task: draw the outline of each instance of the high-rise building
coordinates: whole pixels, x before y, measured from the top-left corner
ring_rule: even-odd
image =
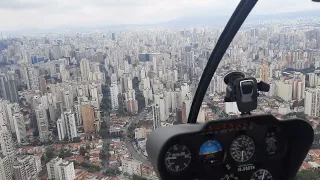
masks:
[[[78,137],[76,124],[75,117],[74,113],[71,112],[71,110],[64,112],[64,120],[65,124],[66,134],[69,140],[70,141],[71,141],[76,137]]]
[[[52,59],[50,60],[56,60],[62,57],[61,49],[59,44],[54,44],[52,48]]]
[[[43,95],[47,92],[47,85],[45,77],[43,75],[39,77],[39,88],[41,92],[42,96]]]
[[[23,116],[20,112],[17,112],[13,114],[13,118],[14,124],[17,140],[19,144],[26,141],[26,135],[27,135],[25,123]]]
[[[183,123],[187,123],[190,111],[192,100],[190,93],[187,97],[186,95],[186,98],[184,102],[183,101],[182,110],[182,121]]]
[[[47,112],[43,104],[39,104],[35,111],[36,112],[36,116],[38,128],[40,140],[41,142],[45,142],[48,141],[49,135],[49,126]]]
[[[46,164],[48,175],[48,179],[51,179],[58,180],[60,176],[59,175],[59,166],[62,162],[62,158],[56,157]]]
[[[258,29],[254,28],[251,28],[251,29],[250,33],[251,37],[257,37],[258,35]]]
[[[12,180],[12,170],[13,172],[12,165],[12,161],[11,157],[5,156],[2,154],[0,154],[0,179],[3,180]]]
[[[65,161],[58,157],[51,160],[51,161],[46,164],[47,168],[48,175],[48,179],[57,180],[73,180],[75,179],[75,175],[74,166],[73,162]]]
[[[14,72],[9,71],[7,74],[1,74],[0,77],[0,97],[4,98],[4,99],[8,100],[13,103],[13,102],[17,102],[19,101],[18,92],[16,85],[17,84],[16,79]]]
[[[11,133],[8,131],[6,127],[2,127],[2,129],[0,131],[0,137],[1,151],[4,156],[12,157],[15,156],[15,151],[13,142]]]
[[[66,131],[64,118],[63,116],[57,120],[57,125],[58,137],[60,141],[64,140],[64,139],[66,135]]]
[[[116,83],[111,83],[110,90],[111,102],[112,110],[117,110],[119,106],[118,97],[119,92],[118,91],[118,84]]]
[[[88,80],[90,72],[90,67],[89,60],[85,59],[82,59],[80,62],[80,66],[81,76],[82,80]]]
[[[318,88],[311,88],[306,90],[305,95],[304,105],[305,109],[304,113],[310,116],[316,117],[320,116],[320,86],[316,87]]]
[[[64,104],[67,111],[72,110],[73,110],[73,100],[72,95],[70,91],[64,91],[64,97],[63,95],[64,99]]]
[[[75,178],[75,173],[74,166],[73,162],[66,161],[62,161],[58,166],[59,180],[74,180]]]
[[[30,65],[30,66],[27,67],[27,74],[28,80],[27,85],[28,89],[35,90],[39,90],[40,87],[39,82],[39,69],[36,67]]]
[[[289,101],[292,100],[292,93],[293,87],[292,89],[292,84],[291,84],[287,82],[278,81],[277,83],[276,81],[276,94],[285,101]]]
[[[38,169],[37,169],[35,157],[30,155],[21,155],[17,157],[13,165],[13,175],[16,180],[30,180],[37,179]]]
[[[157,129],[157,128],[161,127],[160,114],[160,109],[158,105],[159,104],[156,104],[152,106],[153,118],[153,129]]]
[[[262,81],[267,82],[268,82],[269,76],[269,71],[270,73],[269,66],[265,61],[261,66],[260,69],[260,77]]]
[[[116,41],[116,34],[113,32],[111,37],[113,41]]]
[[[84,130],[85,133],[94,133],[95,131],[95,127],[94,122],[95,124],[94,115],[94,111],[92,107],[90,106],[92,105],[87,104],[83,104],[82,107],[82,118]]]

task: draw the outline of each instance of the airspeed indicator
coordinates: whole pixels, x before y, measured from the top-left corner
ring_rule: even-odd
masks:
[[[230,148],[230,153],[233,159],[237,162],[246,162],[252,158],[255,152],[255,145],[253,140],[249,137],[245,135],[241,135],[234,140],[233,141]]]
[[[176,145],[171,146],[168,150],[165,155],[165,165],[168,170],[172,172],[180,172],[188,168],[190,164],[191,160],[191,153],[187,146],[183,145],[176,144]]]

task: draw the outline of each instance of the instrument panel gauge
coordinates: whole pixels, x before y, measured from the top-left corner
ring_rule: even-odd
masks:
[[[273,180],[272,174],[267,170],[263,169],[259,169],[261,170],[256,171],[252,176],[250,180]]]
[[[187,146],[178,144],[177,144],[170,147],[165,154],[165,165],[168,170],[172,172],[180,172],[188,168],[191,162],[191,153]]]
[[[230,174],[226,174],[225,176],[220,179],[221,180],[240,180],[239,177],[238,177],[233,174],[229,175]]]
[[[230,153],[232,157],[236,162],[240,162],[241,163],[246,162],[252,158],[255,152],[255,146],[254,142],[250,137],[245,135],[240,135],[242,136],[238,136],[231,144],[230,149]]]
[[[266,152],[269,156],[273,156],[277,155],[279,151],[281,148],[281,144],[279,140],[276,135],[277,134],[273,132],[269,132],[269,134],[268,132],[265,139],[266,147]]]
[[[209,140],[202,144],[202,145],[200,149],[199,156],[203,158],[204,164],[208,164],[215,165],[222,163],[224,155],[223,149],[221,145],[218,141],[214,140]]]

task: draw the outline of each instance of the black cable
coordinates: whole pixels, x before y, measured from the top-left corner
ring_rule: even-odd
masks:
[[[215,72],[223,56],[236,34],[247,17],[251,11],[254,7],[258,0],[241,0],[233,14],[228,22],[217,43],[210,56],[199,83],[195,96],[194,96],[188,119],[188,123],[196,123],[198,114],[203,100],[208,87]]]

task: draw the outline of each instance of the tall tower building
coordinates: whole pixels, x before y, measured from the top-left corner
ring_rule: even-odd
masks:
[[[82,80],[88,80],[90,72],[90,67],[89,60],[85,59],[82,59],[80,62],[80,66],[81,76]]]
[[[78,137],[76,125],[75,117],[74,113],[70,112],[72,111],[70,110],[66,112],[64,112],[64,117],[65,127],[68,139],[70,140],[68,141],[72,141],[75,137]]]
[[[62,158],[56,157],[46,164],[48,175],[48,179],[51,179],[58,180],[60,176],[59,175],[59,167],[58,167],[62,162]]]
[[[12,180],[12,170],[13,172],[12,165],[12,161],[11,157],[5,156],[2,154],[0,154],[0,179],[3,180]]]
[[[190,111],[192,100],[191,95],[187,96],[186,97],[186,98],[184,102],[183,101],[182,110],[182,121],[183,123],[187,123]]]
[[[20,180],[28,180],[37,179],[37,174],[38,174],[35,157],[34,156],[26,155],[21,155],[16,158],[16,160],[13,165],[13,175],[15,179]]]
[[[316,87],[318,88],[311,88],[306,90],[305,100],[304,103],[305,111],[304,113],[310,116],[316,117],[320,116],[320,86]]]
[[[13,114],[13,118],[14,124],[17,140],[19,144],[26,141],[26,135],[27,135],[25,123],[23,116],[20,112],[17,112]]]
[[[0,137],[1,151],[4,156],[12,157],[15,156],[15,152],[14,145],[12,140],[12,136],[10,132],[4,127],[0,130]]]
[[[292,95],[293,99],[298,100],[302,100],[305,96],[305,76],[304,74],[299,72],[295,72],[294,74],[293,83],[293,88]]]
[[[74,180],[75,178],[75,173],[74,166],[73,162],[66,161],[62,161],[58,166],[59,180]]]
[[[159,104],[156,104],[152,106],[153,118],[153,129],[157,129],[157,128],[161,127],[160,114],[160,109],[158,105]]]
[[[67,111],[72,110],[73,110],[73,102],[72,93],[69,91],[64,91],[64,104]]]
[[[118,97],[119,92],[118,91],[118,84],[116,83],[111,83],[110,89],[111,101],[112,110],[117,110],[119,106]]]
[[[60,44],[55,44],[54,46],[53,44],[52,50],[52,54],[53,60],[56,60],[62,57],[61,49],[59,45]]]
[[[47,112],[43,104],[39,104],[35,111],[36,112],[36,116],[38,128],[40,140],[41,142],[45,142],[48,141],[49,135],[49,126]]]
[[[27,72],[28,80],[27,85],[28,89],[35,90],[39,90],[40,87],[39,82],[39,69],[35,67],[30,65],[30,66],[27,67]]]
[[[64,118],[63,116],[57,120],[57,125],[58,137],[60,141],[64,140],[64,139],[66,135],[66,131]]]
[[[10,101],[12,103],[17,102],[19,101],[18,92],[16,85],[16,78],[14,72],[9,71],[7,74],[1,74],[0,77],[0,96],[5,99]]]
[[[92,109],[91,105],[87,104],[83,104],[82,107],[82,118],[84,130],[85,133],[94,133],[95,131],[95,127],[94,112],[93,107]]]
[[[260,77],[262,81],[267,82],[268,82],[269,76],[269,71],[270,73],[269,66],[265,61],[261,66],[260,69]]]

